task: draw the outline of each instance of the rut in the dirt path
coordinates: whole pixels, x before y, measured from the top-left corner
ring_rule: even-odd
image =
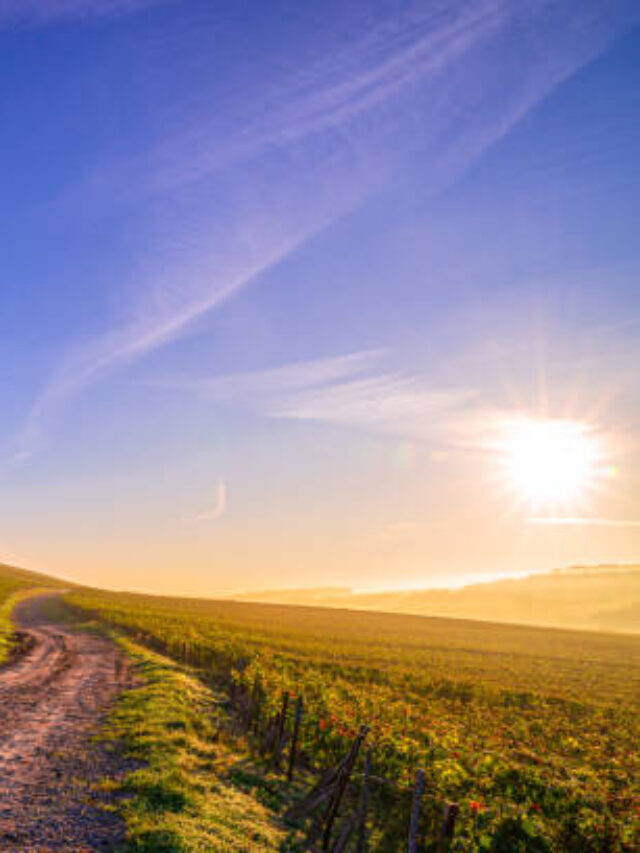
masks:
[[[115,646],[102,637],[74,631],[69,627],[51,620],[51,598],[39,597],[26,600],[17,606],[14,617],[27,636],[27,652],[0,672],[0,851],[82,851],[113,850],[124,837],[124,827],[117,817],[101,808],[100,795],[92,791],[92,784],[106,776],[117,776],[126,769],[114,753],[91,741],[104,713],[120,691],[132,683],[126,664]]]

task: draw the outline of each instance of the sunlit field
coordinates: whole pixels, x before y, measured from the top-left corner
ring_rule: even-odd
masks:
[[[229,691],[237,705],[258,692],[264,697],[264,714],[277,711],[283,690],[305,698],[302,755],[310,769],[328,767],[344,754],[360,723],[370,726],[373,774],[383,780],[372,820],[372,850],[403,850],[409,791],[417,767],[426,771],[426,832],[437,829],[443,801],[457,802],[460,809],[453,850],[632,851],[637,843],[637,785],[638,701],[640,694],[640,641],[633,637],[498,625],[490,623],[271,605],[160,598],[75,590],[68,600],[148,644],[200,670],[205,678]]]

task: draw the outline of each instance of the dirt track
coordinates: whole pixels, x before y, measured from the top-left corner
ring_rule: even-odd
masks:
[[[80,633],[57,621],[55,599],[41,597],[20,603],[13,615],[25,634],[26,652],[0,671],[0,851],[69,851],[114,850],[123,837],[124,828],[118,818],[100,808],[99,796],[91,792],[91,784],[106,776],[113,776],[124,771],[123,762],[102,746],[90,742],[104,712],[122,689],[130,684],[130,676],[120,653],[107,640],[89,633]]]

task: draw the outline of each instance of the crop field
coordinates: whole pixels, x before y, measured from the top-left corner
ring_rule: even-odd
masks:
[[[367,724],[373,781],[369,832],[370,850],[405,850],[412,783],[418,767],[424,770],[426,781],[421,828],[427,843],[437,835],[444,802],[454,802],[460,807],[451,850],[555,851],[633,851],[638,845],[638,700],[640,696],[640,639],[632,636],[539,629],[478,622],[247,603],[160,598],[77,589],[66,597],[70,603],[201,672],[202,677],[226,689],[241,709],[253,700],[263,721],[278,711],[283,690],[305,701],[299,755],[307,768],[317,770],[332,766],[345,754],[359,726]]]

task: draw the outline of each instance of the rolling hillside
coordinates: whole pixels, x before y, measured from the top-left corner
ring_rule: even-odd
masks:
[[[433,589],[371,593],[355,593],[346,588],[279,590],[251,593],[235,596],[236,600],[335,607],[430,616],[439,616],[521,624],[633,633],[640,633],[640,566],[597,566],[593,567],[574,567],[526,577],[472,585],[456,590]]]

